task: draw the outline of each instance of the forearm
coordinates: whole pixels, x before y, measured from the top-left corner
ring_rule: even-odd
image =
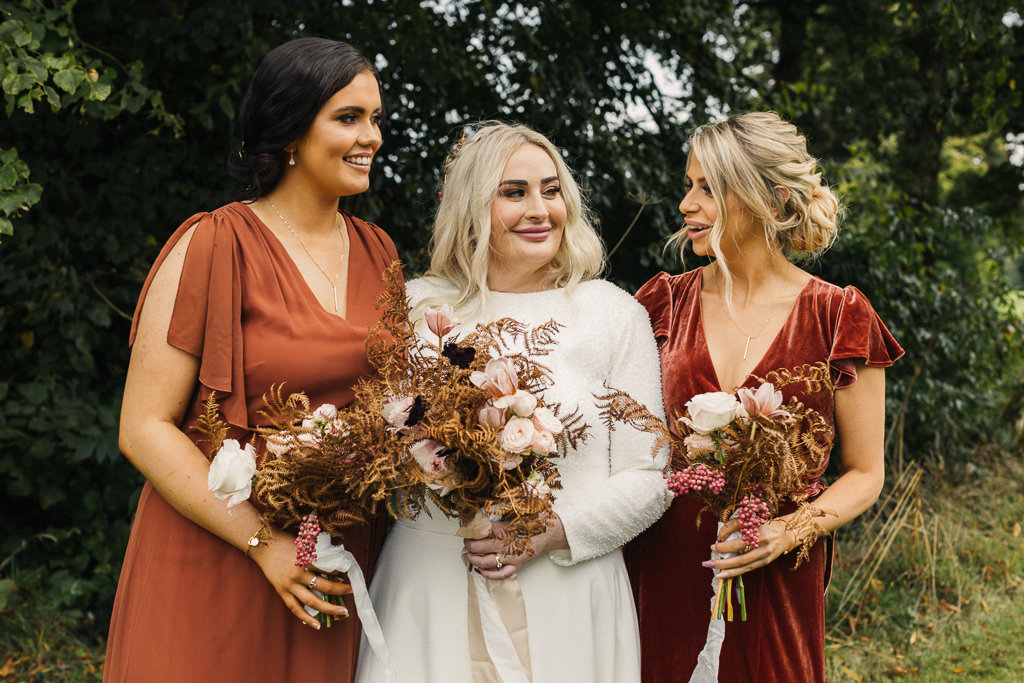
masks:
[[[780,516],[791,529],[793,545],[798,545],[810,535],[817,533],[830,533],[850,522],[869,508],[877,499],[882,488],[883,478],[883,471],[865,470],[851,470],[844,473],[811,504],[825,515],[813,518],[813,526],[791,524],[800,511]]]
[[[124,454],[173,508],[180,514],[240,550],[246,550],[248,539],[259,529],[261,524],[257,510],[247,501],[228,509],[225,501],[218,500],[208,488],[209,461],[194,443],[170,422],[154,421],[144,426],[122,426],[121,447]]]

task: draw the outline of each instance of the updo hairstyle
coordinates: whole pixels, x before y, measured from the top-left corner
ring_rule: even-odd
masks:
[[[718,218],[709,235],[711,248],[718,255],[727,219],[726,199],[730,191],[764,227],[765,238],[769,245],[787,254],[821,252],[835,242],[842,210],[837,196],[822,182],[816,159],[808,154],[806,140],[794,125],[781,119],[777,113],[768,111],[733,116],[723,121],[698,128],[690,142],[690,159],[698,158],[717,205]],[[685,248],[686,228],[672,236],[672,243]]]
[[[544,150],[554,163],[566,210],[566,217],[561,243],[543,282],[546,288],[568,287],[596,277],[603,269],[604,247],[593,226],[590,212],[573,177],[560,152],[545,136],[523,125],[512,125],[496,121],[487,121],[477,125],[461,140],[445,164],[442,197],[436,217],[430,246],[431,260],[428,275],[439,277],[453,284],[458,291],[448,303],[457,309],[476,311],[489,302],[487,282],[490,252],[491,222],[491,205],[498,194],[502,173],[511,156],[523,145],[532,144]]]
[[[237,130],[241,137],[241,149],[229,155],[227,165],[229,175],[240,184],[235,198],[241,201],[255,200],[271,192],[282,177],[289,155],[283,149],[307,131],[321,108],[335,93],[349,85],[359,73],[369,72],[379,79],[373,65],[355,48],[345,42],[308,37],[292,40],[277,47],[264,56],[253,76],[243,100],[236,122]]]

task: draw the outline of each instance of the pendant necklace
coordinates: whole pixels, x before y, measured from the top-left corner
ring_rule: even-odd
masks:
[[[721,284],[715,289],[720,302],[725,309],[731,321],[736,329],[746,338],[742,360],[747,360],[748,356],[750,342],[760,336],[774,316],[774,304],[785,291],[788,285],[789,279],[791,272],[791,267],[787,272],[786,280],[782,288],[778,291],[769,304],[769,315],[761,325],[755,334],[750,334],[743,330],[725,303],[721,293]]]
[[[347,252],[345,248],[346,239],[342,227],[342,220],[340,214],[336,212],[336,222],[342,241],[341,265],[339,267],[338,273],[332,279],[313,256],[297,233],[268,197],[267,202],[278,217],[295,238],[312,263],[328,282],[332,288],[334,308],[336,314],[339,310],[337,292],[337,283],[345,267]]]

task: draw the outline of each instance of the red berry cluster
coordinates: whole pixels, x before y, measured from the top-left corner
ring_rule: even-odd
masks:
[[[706,489],[715,494],[719,494],[726,484],[726,477],[722,472],[713,470],[705,464],[698,464],[671,474],[668,478],[668,488],[676,496],[691,492],[696,492]]]
[[[317,557],[316,550],[316,541],[321,529],[316,513],[314,512],[303,517],[295,543],[296,547],[296,557],[295,566],[304,567],[311,565],[315,562]]]
[[[760,540],[760,527],[769,520],[769,509],[761,499],[747,494],[740,502],[737,508],[737,517],[740,523],[740,529],[741,535],[746,545],[752,548],[758,547]]]

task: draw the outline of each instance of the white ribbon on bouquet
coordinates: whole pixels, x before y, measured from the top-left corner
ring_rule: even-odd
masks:
[[[699,654],[696,666],[690,678],[688,683],[717,683],[719,670],[720,655],[725,635],[726,621],[721,618],[712,618],[709,622],[705,645]],[[720,580],[717,576],[721,570],[715,568],[712,580],[712,593],[710,610],[714,610],[715,598]],[[711,559],[715,561],[732,557],[738,553],[730,553],[722,554],[712,549]],[[726,540],[733,540],[741,536],[740,532],[733,532]],[[724,524],[718,522],[719,532]]]
[[[370,600],[362,571],[354,556],[341,545],[332,545],[330,535],[322,531],[317,537],[316,550],[317,559],[311,569],[328,574],[338,572],[345,573],[353,591],[353,597],[363,632],[383,672],[384,680],[388,683],[394,683],[396,679],[394,667],[378,620]],[[320,612],[306,604],[305,609],[311,616],[315,616]],[[325,595],[321,592],[313,589],[314,594],[323,599]]]

